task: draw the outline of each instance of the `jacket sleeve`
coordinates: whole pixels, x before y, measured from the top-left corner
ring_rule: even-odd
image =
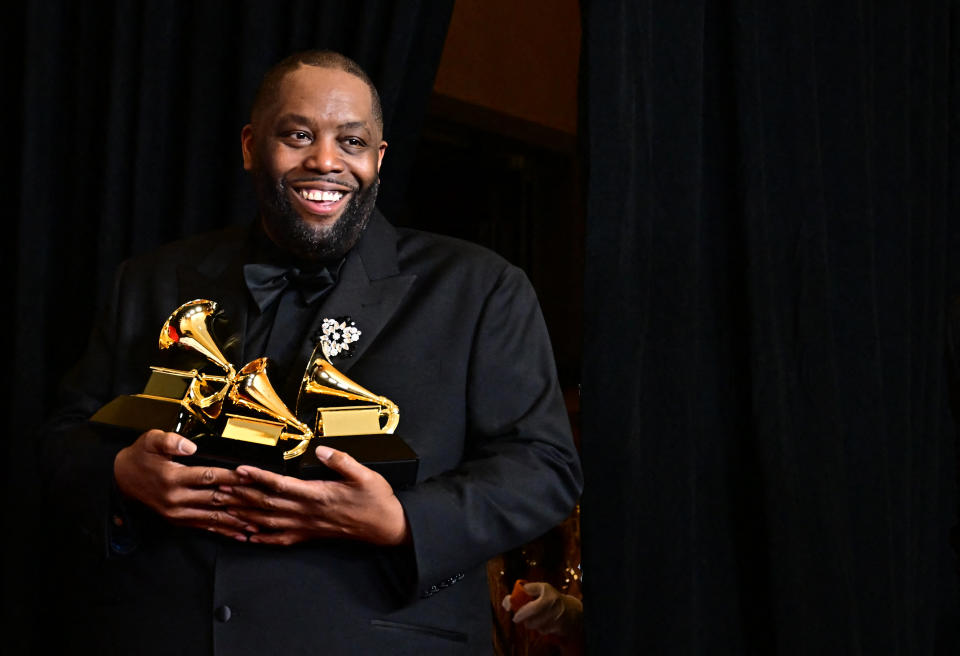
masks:
[[[466,394],[466,439],[463,459],[458,467],[398,493],[412,533],[417,591],[428,593],[496,554],[533,539],[561,521],[572,510],[582,489],[581,471],[558,381],[550,342],[534,291],[523,272],[508,265],[484,301],[469,357]]]
[[[113,397],[116,384],[116,362],[121,348],[118,333],[118,321],[123,273],[122,266],[117,275],[110,300],[93,325],[86,349],[81,359],[66,375],[59,385],[56,410],[40,429],[37,442],[46,504],[64,529],[99,554],[106,555],[121,553],[129,546],[126,517],[128,511],[114,485],[113,464],[116,453],[126,445],[120,435],[99,430],[88,422],[89,417]]]

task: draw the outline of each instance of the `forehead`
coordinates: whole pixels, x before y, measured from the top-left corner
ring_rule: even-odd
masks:
[[[271,121],[288,114],[295,114],[319,121],[355,122],[360,121],[368,123],[372,130],[377,129],[372,116],[372,100],[370,90],[360,78],[338,69],[302,65],[297,69],[286,74],[278,86],[275,98],[264,114],[264,120]]]

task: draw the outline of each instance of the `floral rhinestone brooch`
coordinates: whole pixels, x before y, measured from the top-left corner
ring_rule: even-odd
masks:
[[[357,342],[362,333],[350,317],[342,317],[338,318],[324,318],[316,339],[322,344],[325,354],[329,357],[334,357],[342,354],[345,357],[350,357],[354,354],[350,350],[350,344]]]

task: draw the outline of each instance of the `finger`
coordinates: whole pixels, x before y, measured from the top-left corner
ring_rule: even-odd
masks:
[[[248,532],[255,532],[259,530],[256,526],[250,524],[249,521],[238,517],[234,509],[242,504],[240,499],[230,493],[223,491],[221,487],[208,492],[204,492],[210,495],[210,506],[217,509],[221,508],[232,517],[237,519],[241,522],[245,522],[244,530]]]
[[[534,599],[543,596],[546,584],[543,582],[529,582],[522,585],[523,586],[524,591]]]
[[[238,541],[247,542],[249,537],[250,532],[242,528],[237,528],[233,526],[221,524],[205,524],[202,522],[186,523],[185,525],[230,538]]]
[[[238,494],[234,490],[241,490],[244,488],[229,486],[219,486],[210,493],[211,504],[215,506],[226,506],[228,507],[244,505],[244,499]]]
[[[285,532],[267,533],[261,533],[249,536],[250,543],[271,545],[288,546],[305,540],[309,537],[297,531],[283,531]]]
[[[210,499],[210,505],[218,507],[229,505],[230,497],[228,494],[222,491],[220,486],[209,491]]]
[[[218,487],[223,484],[229,486],[241,483],[244,479],[233,470],[217,467],[195,466],[185,466],[178,470],[176,477],[176,482],[181,485],[196,488]]]
[[[241,542],[246,542],[250,540],[246,533],[239,533],[213,527],[208,527],[207,531],[215,533]]]
[[[534,615],[536,610],[533,606],[532,602],[529,602],[516,611],[513,617],[513,622],[519,624],[526,622]]]
[[[520,623],[529,621],[530,618],[537,615],[549,602],[545,593],[544,583],[540,582],[532,582],[523,584],[523,589],[532,599],[519,608],[514,616],[514,622]]]
[[[266,511],[245,507],[230,507],[225,511],[245,526],[254,526],[265,532],[276,532],[296,530],[302,530],[304,526],[304,520],[302,514],[281,514],[274,511]],[[311,530],[321,530],[322,528],[315,523],[311,523]]]
[[[231,493],[226,493],[219,489],[212,495],[211,504],[216,507],[222,507],[231,515],[239,518],[243,521],[254,522],[260,517],[265,516],[277,517],[282,513],[293,513],[293,506],[281,508],[275,503],[268,502],[267,505],[271,506],[271,510],[264,510],[262,493],[257,492],[258,496],[246,497]],[[258,513],[255,518],[253,513]]]
[[[144,442],[144,447],[147,451],[161,455],[172,457],[191,455],[196,452],[197,448],[196,444],[188,439],[176,433],[153,430],[143,434]]]
[[[512,611],[510,599],[510,595],[506,595],[502,600],[501,605],[504,610],[508,611]]]
[[[186,488],[182,487],[168,495],[166,502],[168,515],[187,514],[198,512],[212,513],[217,512],[224,513],[229,511],[232,500],[218,490]]]
[[[548,606],[549,608],[549,602],[545,597],[541,596],[525,604],[515,613],[513,621],[517,623],[527,622],[543,613]]]
[[[309,536],[315,538],[344,538],[346,534],[343,523],[335,520],[307,514],[302,507],[293,512],[285,513],[274,511],[267,511],[246,507],[231,507],[226,510],[237,519],[259,528],[261,534],[295,533],[304,537]]]
[[[558,597],[554,597],[548,603],[541,605],[537,612],[523,620],[528,628],[534,629],[544,632],[554,632],[559,626],[559,622],[565,611],[564,605]]]
[[[297,497],[284,496],[284,492],[272,492],[256,487],[251,487],[247,485],[232,485],[230,493],[221,491],[221,497],[228,506],[262,510],[273,513],[290,513],[302,511],[304,501]]]
[[[168,515],[169,519],[177,524],[207,529],[212,527],[220,530],[229,531],[233,533],[243,533],[249,523],[232,515],[224,509],[195,508],[181,507],[170,511]]]
[[[356,461],[353,457],[346,453],[322,445],[316,447],[315,453],[318,459],[328,467],[341,475],[343,479],[349,481],[362,482],[375,472]]]
[[[271,493],[279,497],[288,498],[312,498],[318,487],[324,485],[324,481],[307,481],[246,465],[237,468],[236,473],[239,478],[239,483],[248,490],[257,489]]]

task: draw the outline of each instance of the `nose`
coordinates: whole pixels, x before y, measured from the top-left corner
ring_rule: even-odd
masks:
[[[308,148],[303,164],[307,169],[323,173],[342,171],[344,167],[343,162],[340,156],[340,150],[337,143],[334,139],[323,139],[318,139],[318,140]]]

